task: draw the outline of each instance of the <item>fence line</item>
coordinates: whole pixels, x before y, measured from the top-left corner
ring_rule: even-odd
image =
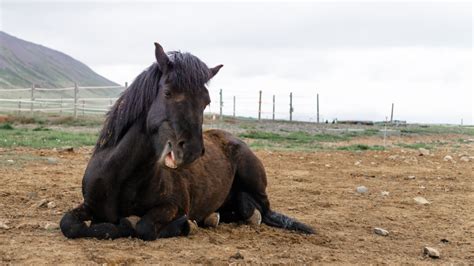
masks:
[[[78,86],[62,88],[40,88],[33,85],[31,88],[9,89],[0,89],[0,110],[17,112],[19,114],[26,112],[33,114],[36,112],[47,112],[72,113],[77,118],[78,112],[84,113],[106,113],[118,98],[116,97],[80,97],[81,91],[90,90],[116,90],[117,95],[127,88],[127,82],[124,86]],[[21,92],[25,93],[25,97],[13,98],[1,97],[4,92],[10,93]],[[74,93],[72,96],[63,94],[69,91]],[[40,97],[42,93],[47,93],[47,98]],[[61,92],[61,95],[50,95],[56,92]],[[30,92],[28,96],[26,94]]]
[[[78,86],[63,88],[39,88],[33,85],[31,88],[9,89],[0,89],[0,111],[5,111],[34,114],[36,112],[48,113],[72,114],[75,118],[80,114],[84,114],[88,113],[99,114],[107,112],[119,97],[95,96],[81,95],[81,91],[100,90],[111,90],[118,95],[129,85],[125,82],[125,86]],[[317,123],[321,123],[328,122],[324,118],[319,105],[321,100],[318,93],[314,93],[314,97],[310,97],[297,95],[291,92],[285,96],[281,95],[269,94],[262,90],[255,91],[254,95],[246,95],[240,96],[228,94],[221,88],[214,97],[218,97],[218,100],[213,99],[212,103],[205,109],[206,114],[210,114],[214,117],[221,119],[226,115],[234,117],[238,116],[251,117],[258,119],[259,121],[263,119],[276,120],[287,120],[291,121],[298,120],[298,118],[305,117],[304,121],[309,121]],[[2,97],[4,92],[12,94],[11,92],[23,92],[14,94],[14,98]],[[305,112],[301,112],[302,108],[311,109],[311,113]],[[393,106],[392,108],[391,121],[393,121]],[[17,97],[20,95],[24,95],[24,97]],[[39,96],[46,96],[45,98]]]

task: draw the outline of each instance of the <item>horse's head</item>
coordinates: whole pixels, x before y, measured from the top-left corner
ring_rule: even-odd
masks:
[[[210,99],[206,84],[218,72],[222,65],[210,68],[196,57],[188,53],[175,52],[165,53],[161,45],[155,42],[155,55],[161,74],[159,85],[159,92],[150,109],[147,116],[147,129],[153,136],[153,142],[156,153],[159,157],[159,163],[171,168],[176,168],[190,164],[204,153],[204,146],[202,132],[203,115],[205,107],[210,103]]]

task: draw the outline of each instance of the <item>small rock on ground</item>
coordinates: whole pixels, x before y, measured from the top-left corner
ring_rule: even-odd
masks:
[[[411,180],[412,180],[416,178],[416,176],[412,175],[408,176],[404,179]]]
[[[359,193],[363,194],[368,192],[368,188],[364,186],[360,186],[356,188],[356,191]]]
[[[10,159],[6,161],[9,162],[7,163],[13,164],[14,162],[15,161]]]
[[[49,230],[54,230],[59,229],[59,225],[55,223],[51,222],[47,222],[44,227],[44,229]]]
[[[419,148],[419,155],[421,156],[425,156],[430,155],[430,151],[427,149],[423,148]]]
[[[40,200],[36,205],[36,207],[40,208],[41,207],[47,206],[48,200],[44,199]]]
[[[424,247],[423,252],[424,255],[427,256],[431,257],[432,258],[439,258],[440,256],[440,252],[437,250],[431,247]]]
[[[56,204],[53,202],[48,202],[47,204],[47,208],[51,209],[56,207]]]
[[[390,233],[386,230],[381,228],[374,228],[374,233],[382,236],[388,236],[389,234]]]
[[[238,259],[236,260],[244,259],[244,256],[239,252],[238,252],[233,255],[229,257],[232,259]]]
[[[466,156],[462,156],[460,159],[461,161],[468,162],[470,161],[470,158]]]
[[[0,229],[4,229],[7,230],[11,228],[5,223],[6,222],[0,221],[0,222]]]
[[[453,160],[452,156],[448,155],[447,155],[442,159],[445,161],[453,161]]]
[[[58,159],[53,157],[48,157],[47,159],[47,163],[50,164],[56,164],[58,163]]]
[[[430,203],[430,202],[423,197],[419,197],[421,196],[413,198],[415,202],[421,205],[431,204]]]
[[[390,192],[386,191],[381,191],[381,196],[389,196]]]
[[[74,148],[70,146],[65,146],[57,150],[60,153],[70,153],[74,152]]]

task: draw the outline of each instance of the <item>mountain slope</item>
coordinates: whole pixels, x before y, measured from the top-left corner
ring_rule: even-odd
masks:
[[[4,32],[0,31],[0,88],[21,88],[30,87],[35,84],[41,87],[52,88],[69,87],[73,86],[74,82],[81,86],[99,86],[118,85],[96,73],[84,64],[65,54],[43,46],[19,39]]]

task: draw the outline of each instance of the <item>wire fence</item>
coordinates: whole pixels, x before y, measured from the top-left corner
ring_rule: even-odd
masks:
[[[247,117],[259,120],[283,120],[290,121],[325,122],[325,118],[319,112],[319,94],[316,93],[311,96],[296,95],[291,92],[287,94],[269,94],[262,91],[255,91],[255,95],[232,95],[221,89],[217,93],[213,92],[211,104],[206,110],[206,113],[211,113],[221,120],[224,116],[243,117]]]
[[[41,88],[34,86],[30,88],[8,89],[0,89],[0,112],[5,112],[21,114],[52,113],[76,116],[95,114],[102,115],[108,111],[128,85],[126,82],[124,86],[79,86],[75,84],[71,87],[61,88]],[[270,120],[285,120],[294,121],[298,120],[318,122],[324,118],[320,119],[318,111],[311,114],[299,113],[295,118],[294,111],[294,102],[297,102],[299,108],[303,105],[312,105],[314,110],[319,110],[319,95],[317,95],[317,100],[301,96],[295,96],[291,93],[286,97],[279,95],[262,95],[262,91],[256,92],[255,96],[225,95],[221,89],[218,95],[214,94],[212,103],[206,108],[205,113],[212,116],[216,119],[222,119],[223,116],[236,116]],[[284,105],[288,106],[286,111],[281,109]],[[288,102],[283,105],[282,102]]]
[[[125,82],[124,86],[80,86],[76,85],[64,88],[41,88],[37,87],[13,89],[0,89],[0,112],[15,113],[21,115],[25,114],[50,113],[65,115],[71,115],[75,117],[94,114],[102,115],[109,111],[122,92],[129,86]],[[320,123],[332,123],[335,118],[320,116],[319,107],[319,94],[315,93],[311,96],[305,95],[296,95],[291,92],[287,94],[271,94],[255,91],[254,95],[230,94],[221,89],[211,94],[212,102],[205,110],[205,114],[211,116],[215,119],[223,119],[224,116],[253,118],[259,120],[271,120],[302,121]],[[393,104],[392,107],[392,116],[389,121],[393,120]]]
[[[0,111],[20,114],[51,113],[56,113],[75,116],[90,114],[105,114],[115,102],[120,94],[127,88],[127,82],[124,86],[90,86],[86,87],[75,84],[73,87],[61,88],[41,88],[34,86],[30,88],[8,89],[0,89]],[[87,97],[92,95],[97,97]],[[99,96],[104,95],[104,97]]]

